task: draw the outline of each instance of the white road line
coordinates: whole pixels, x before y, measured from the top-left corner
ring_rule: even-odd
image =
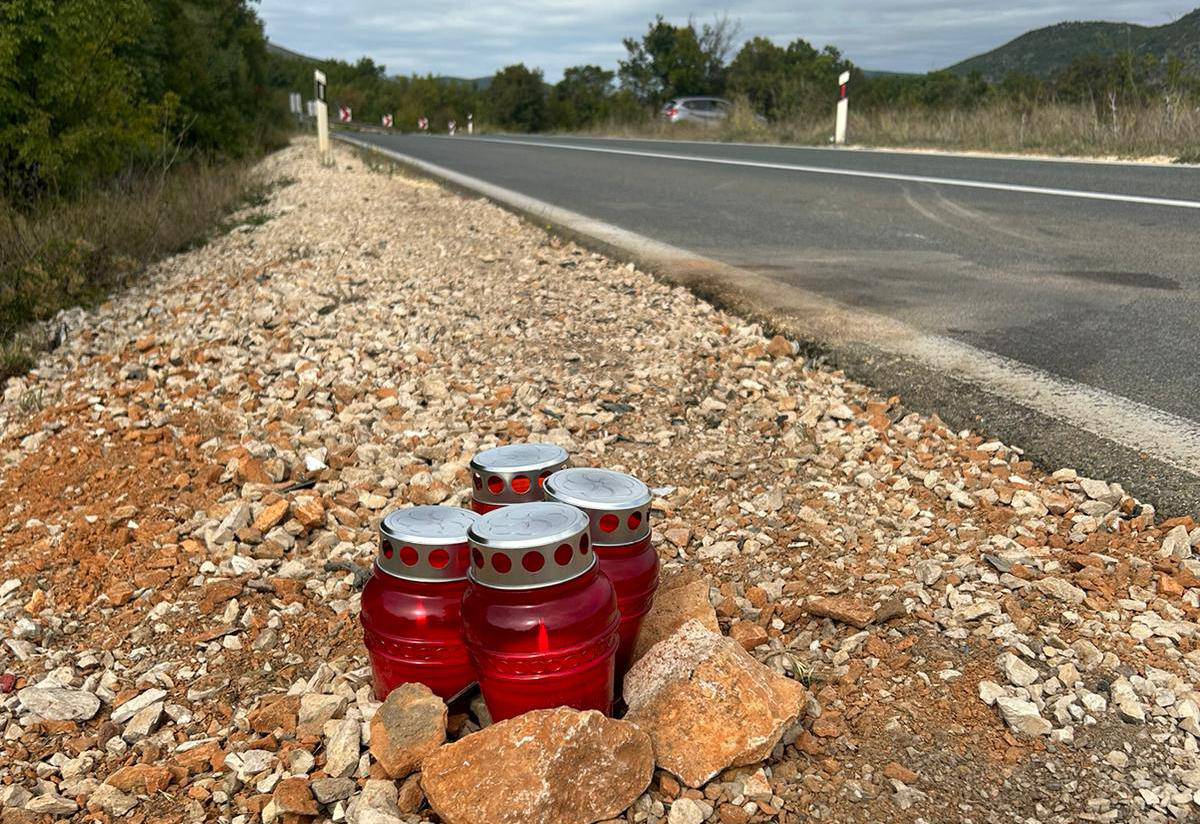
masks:
[[[786,287],[788,295],[797,294],[811,311],[851,318],[848,328],[861,329],[881,328],[881,332],[863,336],[863,341],[883,351],[911,359],[931,369],[969,383],[992,394],[1192,474],[1200,476],[1200,423],[1097,388],[1053,375],[1032,366],[941,336],[920,332],[891,319],[848,307],[798,287]],[[392,157],[436,177],[479,193],[493,200],[645,259],[669,265],[673,262],[701,262],[733,271],[734,267],[487,182],[350,136],[336,135],[339,139]],[[753,272],[738,270],[747,284],[763,280]],[[770,281],[768,289],[786,288]]]
[[[1200,209],[1200,201],[1187,200],[1032,186],[962,179],[859,170],[689,155],[576,145],[538,141],[476,137],[475,141],[506,145],[515,145],[688,162],[780,170],[802,173],[900,181],[951,187],[981,189],[1039,195],[1179,208]]]
[[[725,146],[805,152],[809,151],[861,155],[899,155],[909,157],[921,157],[1072,165],[1136,167],[1140,169],[1175,171],[1181,169],[1196,169],[1200,164],[1153,160],[1097,158],[1040,155],[991,153],[984,151],[892,148],[848,144],[843,146],[804,144],[647,137],[633,138],[581,134],[574,139],[615,143],[657,143],[667,145]],[[502,138],[510,135],[498,131]],[[512,133],[513,139],[520,139],[519,135]]]

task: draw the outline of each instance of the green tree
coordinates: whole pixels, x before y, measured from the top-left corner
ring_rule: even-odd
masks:
[[[543,75],[540,69],[529,70],[524,64],[515,64],[502,69],[495,74],[487,93],[488,110],[493,122],[500,127],[514,131],[527,132],[539,131],[547,125],[547,101]]]
[[[659,15],[641,39],[627,38],[623,41],[628,58],[618,62],[621,85],[645,105],[656,106],[675,96],[721,94],[725,89],[725,60],[740,27],[726,17],[705,25],[698,32],[692,20],[685,26],[674,26]]]
[[[74,193],[95,179],[113,175],[131,162],[147,157],[153,150],[159,106],[140,106],[140,78],[127,52],[149,21],[149,10],[143,0],[10,0],[0,5],[0,185],[6,197],[21,202],[48,192]]]
[[[211,153],[239,156],[256,150],[268,121],[281,115],[267,105],[265,86],[267,60],[265,38],[260,21],[245,0],[149,0],[153,20],[140,36],[135,51],[137,65],[143,81],[145,98],[159,101],[169,94],[178,99],[175,126],[190,145]]]
[[[565,68],[563,78],[554,87],[550,100],[551,118],[554,124],[561,127],[572,128],[594,124],[607,114],[609,101],[613,92],[614,73],[594,65],[585,65]]]
[[[835,89],[836,79],[841,72],[854,69],[835,47],[827,46],[819,51],[806,41],[797,38],[784,49],[766,38],[756,37],[744,44],[729,66],[728,83],[730,92],[747,98],[758,111],[770,118],[790,116],[816,107],[827,106]]]
[[[282,113],[271,106],[265,88],[266,51],[262,27],[247,0],[8,0],[0,4],[0,194],[19,205],[48,194],[72,195],[131,168],[168,163],[195,151],[213,155],[241,155],[256,150]]]

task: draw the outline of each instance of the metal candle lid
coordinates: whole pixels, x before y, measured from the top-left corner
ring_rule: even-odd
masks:
[[[482,503],[501,506],[543,500],[542,485],[550,474],[564,467],[568,460],[568,453],[558,445],[542,443],[522,443],[492,448],[476,454],[470,463],[474,499]]]
[[[467,546],[468,529],[479,516],[468,510],[446,506],[418,506],[390,512],[380,524],[381,550],[376,562],[380,570],[401,579],[426,582],[442,582],[463,580],[467,575],[469,564],[469,550]]]
[[[552,474],[545,484],[546,500],[558,501],[579,508],[588,516],[592,541],[595,546],[614,546],[636,543],[650,534],[650,506],[652,497],[646,485],[630,475],[606,469],[579,467],[561,470]]]
[[[577,508],[560,503],[536,502],[502,507],[479,517],[467,533],[471,551],[470,578],[479,584],[498,589],[533,589],[551,586],[573,579],[586,572],[595,564],[595,556],[591,549],[586,515]]]

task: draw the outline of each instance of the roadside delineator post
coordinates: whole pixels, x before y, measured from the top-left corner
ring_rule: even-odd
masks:
[[[467,134],[472,136],[473,132],[473,114],[468,112],[467,117]]]
[[[835,144],[845,144],[848,114],[848,84],[850,77],[850,72],[846,71],[841,73],[838,79],[839,87],[839,96],[836,108]]]
[[[329,164],[330,158],[328,114],[326,100],[326,76],[321,70],[314,70],[315,96],[315,106],[317,121],[319,159],[324,164]]]

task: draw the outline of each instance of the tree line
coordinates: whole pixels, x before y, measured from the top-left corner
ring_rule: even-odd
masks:
[[[1149,55],[1086,56],[1048,78],[1015,72],[994,81],[977,72],[965,75],[942,70],[921,74],[865,73],[831,44],[819,49],[800,37],[783,46],[765,37],[751,37],[734,51],[741,34],[739,24],[724,16],[707,23],[673,24],[658,15],[641,37],[624,39],[625,54],[615,71],[591,64],[568,67],[558,83],[546,84],[542,70],[520,63],[501,68],[488,82],[479,84],[432,77],[388,78],[383,67],[365,58],[354,65],[330,60],[322,64],[331,68],[330,100],[354,105],[355,119],[378,123],[381,114],[395,113],[397,127],[412,129],[418,116],[426,116],[440,130],[450,118],[462,122],[467,112],[497,128],[524,132],[583,129],[609,124],[638,123],[654,116],[666,101],[679,96],[721,96],[740,101],[771,122],[806,116],[829,116],[836,93],[836,77],[848,70],[856,110],[972,108],[1003,101],[1028,106],[1049,103],[1088,103],[1100,110],[1144,104],[1165,98],[1185,103],[1200,101],[1200,81],[1174,56],[1163,61]],[[311,84],[311,69],[294,66],[295,82]]]

